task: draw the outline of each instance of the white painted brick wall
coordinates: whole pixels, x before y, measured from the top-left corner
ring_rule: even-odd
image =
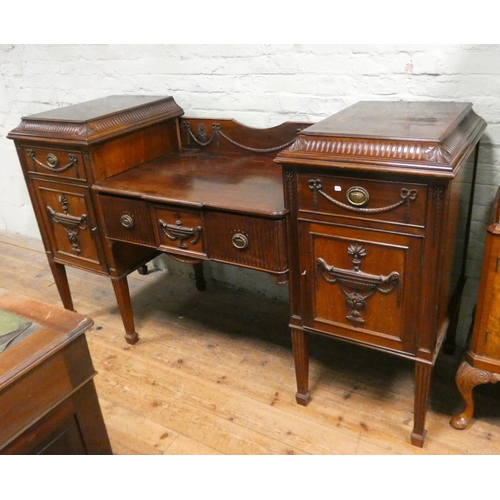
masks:
[[[21,116],[113,94],[172,95],[188,116],[234,118],[250,126],[267,127],[288,120],[317,121],[360,100],[456,100],[473,102],[475,111],[489,123],[482,143],[473,217],[468,272],[470,279],[467,287],[459,340],[464,341],[470,322],[470,313],[475,302],[483,249],[485,223],[496,188],[500,183],[500,45],[320,45],[290,44],[286,45],[0,45],[0,229],[40,237],[12,142],[5,135],[20,122]],[[269,277],[214,264],[209,271],[212,277],[236,286],[242,286],[286,301],[287,287],[278,287]]]

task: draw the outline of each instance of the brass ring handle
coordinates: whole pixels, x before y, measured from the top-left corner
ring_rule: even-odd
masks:
[[[240,233],[237,233],[233,235],[232,239],[232,243],[234,247],[240,250],[247,248],[249,243],[248,239],[245,235]]]
[[[120,218],[120,223],[126,228],[131,228],[134,226],[134,222],[133,217],[127,214],[123,214]]]

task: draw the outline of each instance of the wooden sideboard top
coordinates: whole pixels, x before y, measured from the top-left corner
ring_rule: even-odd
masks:
[[[250,155],[218,155],[201,153],[197,150],[174,152],[94,184],[93,188],[99,192],[132,197],[146,200],[199,208],[205,207],[215,209],[267,216],[281,216],[285,213],[281,170],[268,156]]]
[[[88,144],[105,139],[172,118],[182,116],[184,112],[170,96],[140,96],[114,95],[73,105],[62,107],[23,117],[20,125],[9,133],[7,137],[11,139],[31,139],[36,138],[39,142],[51,141],[79,143]]]
[[[356,168],[368,170],[454,178],[461,163],[467,158],[486,127],[485,121],[474,112],[470,103],[450,102],[388,101],[363,101],[347,108],[301,131],[293,145],[278,154],[276,161],[280,163],[295,163],[336,168],[346,164],[357,163]]]

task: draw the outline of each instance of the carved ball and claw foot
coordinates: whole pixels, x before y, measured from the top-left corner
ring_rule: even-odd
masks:
[[[500,381],[500,375],[475,368],[465,361],[463,361],[458,370],[456,376],[456,382],[458,389],[464,400],[465,404],[465,408],[463,412],[454,416],[449,423],[456,429],[461,430],[466,429],[470,423],[474,412],[473,390],[477,385],[489,383],[495,383]]]

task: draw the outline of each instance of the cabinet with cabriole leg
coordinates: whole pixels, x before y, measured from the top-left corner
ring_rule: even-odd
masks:
[[[297,382],[296,401],[306,406],[311,398],[308,379],[310,334],[317,334],[375,349],[413,361],[415,365],[414,425],[410,441],[417,446],[424,446],[425,424],[432,370],[442,344],[452,349],[461,296],[465,281],[465,264],[470,215],[479,140],[487,124],[473,112],[469,102],[361,102],[301,131],[293,145],[278,154],[276,161],[282,165],[286,206],[289,210],[288,249],[290,268],[291,331]],[[474,151],[471,168],[465,168],[465,164]]]
[[[473,390],[477,385],[500,382],[500,187],[497,192],[491,217],[487,226],[485,246],[478,298],[469,346],[456,374],[456,383],[465,403],[465,407],[463,412],[454,416],[451,421],[451,425],[457,429],[463,430],[469,426],[474,412]]]

